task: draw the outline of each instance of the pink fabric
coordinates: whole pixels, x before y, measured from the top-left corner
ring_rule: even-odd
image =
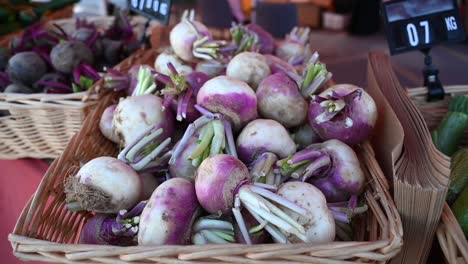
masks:
[[[246,19],[242,9],[242,5],[241,0],[228,0],[231,10],[233,14],[240,23],[244,21]]]
[[[19,216],[24,206],[36,190],[40,182],[48,167],[48,164],[40,160],[30,159],[21,159],[19,160],[0,160],[0,219],[2,219],[2,223],[0,227],[0,249],[1,263],[13,264],[22,263],[26,263],[13,256],[12,252],[12,248],[7,238],[8,234],[12,232]],[[39,262],[26,262],[29,263],[41,263]]]

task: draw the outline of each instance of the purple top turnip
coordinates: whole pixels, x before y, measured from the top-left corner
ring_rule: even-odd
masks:
[[[279,72],[269,76],[262,81],[258,87],[256,92],[258,103],[258,108],[261,116],[270,119],[277,121],[287,128],[298,126],[304,123],[307,117],[308,104],[299,91],[296,83],[285,72]]]
[[[288,232],[293,233],[305,240],[305,230],[295,221],[288,216],[280,209],[270,201],[274,201],[277,204],[281,204],[301,214],[305,213],[305,210],[290,201],[279,196],[264,188],[249,184],[249,172],[246,166],[238,159],[230,155],[220,154],[209,157],[204,160],[196,171],[195,186],[196,194],[201,206],[208,212],[214,214],[228,214],[232,211],[247,245],[252,243],[244,220],[241,213],[240,208],[241,204],[261,223],[265,226],[266,230],[279,241],[284,241],[284,236],[281,236],[276,228],[283,229]],[[267,187],[274,189],[274,186]]]
[[[195,70],[198,72],[202,72],[206,74],[211,78],[221,75],[225,75],[226,66],[225,63],[222,63],[215,60],[211,60],[207,61],[201,61],[197,63]]]
[[[294,142],[291,138],[288,132],[281,124],[276,121],[268,119],[257,119],[246,125],[237,138],[237,146],[239,158],[240,159],[247,164],[251,164],[257,156],[265,152],[271,152],[275,154],[280,158],[284,158],[295,153],[296,151],[296,146]]]
[[[312,144],[322,142],[320,138],[311,127],[308,123],[306,123],[301,126],[297,128],[293,131],[292,138],[296,144],[298,149],[303,149]]]
[[[8,73],[9,79],[13,82],[15,82],[30,86],[40,79],[47,71],[47,66],[43,59],[36,53],[31,51],[27,51],[25,52],[21,52],[16,54],[9,59],[6,71]]]
[[[309,110],[308,117],[309,123],[316,133],[324,140],[333,139],[338,139],[350,145],[354,145],[362,142],[369,137],[375,125],[377,117],[377,110],[375,102],[370,95],[361,88],[353,85],[345,84],[333,86],[316,96],[313,96],[309,106]]]
[[[197,94],[197,104],[212,112],[221,114],[231,122],[234,131],[238,131],[249,122],[257,118],[257,99],[254,91],[246,83],[227,76],[218,76],[206,82]]]
[[[80,234],[79,243],[84,244],[112,245],[119,246],[133,246],[137,244],[136,240],[136,236],[138,232],[140,217],[142,211],[146,204],[146,202],[141,202],[128,212],[125,210],[121,210],[116,216],[111,214],[97,214],[89,219],[87,221],[83,227]]]
[[[173,131],[174,122],[174,118],[170,110],[167,109],[163,111],[162,99],[154,95],[146,94],[147,95],[131,96],[120,101],[115,110],[113,120],[113,128],[114,132],[119,138],[123,146],[135,141],[141,133],[141,131],[146,131],[149,127],[163,128],[163,134],[167,137],[171,135]]]
[[[51,61],[53,66],[57,71],[62,72],[70,75],[79,64],[83,63],[91,65],[94,63],[94,59],[93,54],[89,47],[85,44],[81,42],[77,41],[66,41],[55,46],[52,50],[50,54]]]
[[[232,43],[230,47],[225,48],[232,52],[232,56],[233,55],[246,51],[257,51],[263,54],[270,54],[274,52],[275,46],[275,42],[273,36],[258,25],[256,24],[250,24],[246,26],[238,24],[233,26],[230,30],[232,37]]]
[[[195,135],[191,136],[185,147],[180,153],[178,157],[175,162],[169,165],[169,171],[172,177],[176,178],[179,177],[184,178],[188,178],[193,179],[196,170],[196,166],[193,166],[192,161],[190,157],[195,150],[197,149],[198,145],[198,134],[193,134]],[[174,146],[174,150],[176,150],[180,141]]]
[[[363,171],[361,170],[360,163],[353,149],[344,143],[338,140],[330,140],[325,142],[314,144],[290,157],[286,159],[278,161],[278,165],[281,166],[281,175],[295,178],[300,178],[304,181],[308,181],[321,190],[329,202],[339,202],[347,200],[353,195],[359,195],[363,189],[365,179]]]
[[[198,214],[199,210],[199,206],[195,192],[194,184],[189,180],[181,178],[173,178],[159,185],[152,195],[141,215],[138,236],[138,243],[140,246],[161,245],[182,245],[187,244],[190,240],[192,225]]]
[[[77,174],[69,177],[65,183],[65,191],[67,198],[67,207],[71,210],[75,211],[82,210],[92,211],[100,213],[116,213],[123,209],[128,209],[135,205],[140,197],[141,189],[141,182],[137,173],[129,166],[125,163],[115,158],[109,157],[98,157],[88,162],[80,168]]]
[[[218,51],[221,46],[224,45],[224,41],[216,41],[212,40],[211,34],[207,27],[201,23],[194,20],[195,15],[192,9],[189,13],[186,9],[182,17],[182,21],[179,23],[171,30],[169,38],[171,46],[175,54],[183,60],[189,62],[195,62],[199,59],[211,59],[218,58]]]
[[[286,37],[284,41],[281,41],[278,45],[276,49],[276,55],[283,60],[288,62],[293,65],[301,64],[307,59],[310,52],[308,43],[310,34],[310,28],[299,28],[295,27]]]
[[[231,60],[227,66],[226,73],[227,76],[240,80],[248,84],[252,88],[256,90],[261,81],[267,77],[271,73],[270,68],[267,61],[263,56],[264,55],[254,52],[242,52],[231,59]]]

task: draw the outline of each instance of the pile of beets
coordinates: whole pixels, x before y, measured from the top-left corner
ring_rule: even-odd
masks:
[[[47,27],[42,23],[35,24],[24,31],[22,35],[15,38],[10,44],[10,48],[0,48],[0,92],[9,93],[70,93],[84,91],[90,88],[101,77],[99,73],[108,67],[112,67],[135,51],[139,43],[128,18],[123,12],[119,12],[115,17],[113,24],[105,30],[85,20],[77,19],[74,32],[68,34],[56,24],[52,27]]]
[[[194,12],[185,12],[181,22],[174,27],[170,34],[171,48],[157,56],[154,67],[136,64],[129,72],[108,71],[104,84],[110,89],[126,91],[127,96],[105,110],[100,121],[102,134],[122,149],[117,157],[99,157],[88,162],[74,175],[70,175],[65,183],[68,209],[76,211],[85,210],[94,213],[81,232],[80,243],[120,245],[146,245],[232,243],[326,243],[336,240],[353,240],[352,222],[368,209],[361,196],[365,186],[365,177],[354,149],[371,135],[377,116],[376,104],[366,91],[351,84],[327,85],[331,75],[308,46],[309,29],[295,28],[282,42],[276,43],[271,35],[257,25],[233,26],[231,42],[214,40],[205,26],[194,20]]]

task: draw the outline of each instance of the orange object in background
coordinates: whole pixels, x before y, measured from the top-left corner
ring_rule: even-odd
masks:
[[[253,1],[256,1],[254,0],[241,0],[242,5],[242,9],[245,15],[250,18],[252,14],[253,5]]]

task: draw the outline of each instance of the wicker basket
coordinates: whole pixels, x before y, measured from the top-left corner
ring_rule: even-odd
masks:
[[[59,156],[72,136],[78,132],[89,109],[96,104],[97,96],[86,96],[86,91],[81,93],[65,94],[26,94],[0,93],[0,111],[5,110],[9,110],[9,115],[0,117],[0,159],[14,159],[27,157],[36,158],[55,158]],[[113,21],[112,16],[87,19],[93,22],[100,28],[108,27]],[[136,17],[132,20],[137,36],[142,36],[146,19],[140,17]],[[61,25],[66,30],[72,30],[75,24],[75,19],[52,21]]]
[[[448,263],[453,264],[457,263],[458,264],[463,263],[468,264],[468,243],[461,228],[451,210],[449,206],[445,204],[441,218],[441,221],[437,230],[437,238],[444,255]],[[439,124],[447,112],[449,103],[451,98],[456,95],[463,95],[468,96],[468,86],[449,86],[444,88],[447,94],[444,100],[433,102],[426,102],[427,88],[420,88],[408,89],[408,94],[416,104],[423,115],[426,122],[430,130],[435,129]],[[462,144],[467,145],[468,143],[468,128],[465,132]]]
[[[267,244],[250,246],[241,244],[232,244],[193,246],[119,247],[76,244],[83,224],[92,214],[84,212],[70,212],[65,206],[65,196],[63,189],[64,178],[70,176],[69,170],[98,156],[115,156],[117,152],[116,145],[103,137],[98,129],[100,116],[105,108],[118,100],[120,94],[106,93],[92,112],[87,116],[79,133],[72,138],[65,150],[52,164],[34,195],[25,207],[9,239],[12,245],[14,254],[20,259],[67,263],[146,263],[150,262],[169,263],[328,263],[383,262],[397,255],[402,245],[402,225],[396,208],[388,191],[389,185],[374,157],[373,151],[369,143],[364,144],[358,152],[368,181],[364,197],[370,209],[357,223],[354,234],[356,241],[348,242],[335,242],[321,245],[305,244]],[[138,54],[138,64],[154,61],[155,51],[148,51],[143,54]]]

